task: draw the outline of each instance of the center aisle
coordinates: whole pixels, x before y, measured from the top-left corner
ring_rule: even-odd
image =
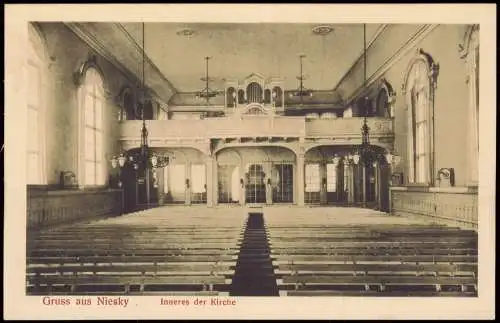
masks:
[[[264,221],[263,213],[250,213],[248,219],[232,283],[231,287],[230,296],[279,296],[279,294],[270,253]]]

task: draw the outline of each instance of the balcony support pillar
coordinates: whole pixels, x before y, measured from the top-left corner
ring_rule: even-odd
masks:
[[[206,175],[207,183],[206,181],[207,197],[207,206],[211,208],[214,204],[214,173],[214,156],[207,156],[206,159]]]
[[[327,178],[326,161],[322,161],[319,166],[320,178],[321,183],[320,190],[320,204],[322,205],[327,204]]]
[[[304,154],[299,154],[297,158],[297,187],[296,185],[297,193],[297,205],[300,206],[304,206],[304,189],[305,191],[304,182],[304,172],[305,158]]]

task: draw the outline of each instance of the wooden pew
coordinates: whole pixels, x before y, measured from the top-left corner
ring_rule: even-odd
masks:
[[[166,217],[147,210],[138,214],[45,230],[28,235],[27,262],[27,273],[26,277],[28,294],[71,294],[186,295],[227,295],[231,284],[244,225],[244,219],[226,216],[213,219],[208,216],[186,215],[186,211]],[[226,222],[221,225],[221,218]]]
[[[267,224],[268,238],[280,295],[293,296],[470,296],[477,296],[477,234],[472,231],[442,226],[385,224],[381,225],[343,225],[333,226],[307,223],[308,219],[304,218],[301,224],[302,219],[294,219],[293,224],[276,221]]]

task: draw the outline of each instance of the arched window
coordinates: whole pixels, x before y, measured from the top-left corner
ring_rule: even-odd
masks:
[[[390,115],[388,96],[387,92],[385,89],[381,89],[379,92],[377,99],[377,115],[380,116],[385,117],[389,117]]]
[[[420,50],[417,57],[412,60],[407,71],[403,88],[406,102],[406,106],[408,113],[408,127],[409,131],[408,140],[408,146],[409,166],[408,178],[409,182],[419,184],[432,185],[433,181],[433,126],[432,122],[433,118],[434,87],[437,74],[437,65],[435,65],[429,55]]]
[[[236,106],[235,104],[236,102],[236,93],[234,88],[233,87],[229,87],[226,92],[226,105],[228,108],[232,108]]]
[[[136,119],[135,113],[134,112],[135,110],[133,98],[131,93],[130,92],[126,92],[123,99],[123,113],[125,114],[123,120],[132,120]]]
[[[154,120],[154,115],[153,106],[151,101],[147,100],[144,105],[144,116],[143,116],[145,120]],[[141,117],[142,115],[142,111],[140,111]]]
[[[94,67],[89,67],[85,69],[80,90],[80,98],[82,122],[82,150],[83,160],[80,169],[80,179],[82,186],[96,186],[105,184],[105,168],[103,138],[103,112],[105,105],[104,82],[98,70]]]
[[[395,93],[391,85],[384,79],[382,79],[379,91],[376,100],[376,115],[382,117],[390,118],[394,117],[393,107],[394,101]]]
[[[468,185],[477,185],[478,181],[479,153],[479,25],[472,25],[467,28],[464,39],[464,43],[461,47],[461,57],[465,60],[467,71],[467,75],[466,80],[468,84],[469,93],[468,110],[468,122],[467,151],[468,163],[467,172],[467,181]]]
[[[282,101],[283,92],[281,88],[277,86],[276,85],[273,89],[271,94],[276,105],[281,105]]]
[[[46,184],[45,163],[45,116],[46,112],[45,108],[46,92],[44,85],[47,84],[47,75],[46,73],[47,63],[45,47],[41,37],[35,27],[29,24],[29,44],[27,66],[27,113],[27,184],[41,185]]]
[[[264,92],[264,103],[268,104],[271,103],[271,91],[270,89],[266,89]]]
[[[263,98],[263,91],[261,87],[258,83],[254,82],[251,82],[247,87],[247,97],[249,102],[252,103],[261,103]]]
[[[240,89],[238,92],[238,103],[245,103],[246,99],[245,98],[245,94],[244,90]]]

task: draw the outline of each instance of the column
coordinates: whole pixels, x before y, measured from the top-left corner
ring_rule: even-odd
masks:
[[[166,184],[164,181],[164,173],[166,169],[164,168],[159,168],[157,169],[158,183],[158,191],[157,189],[158,197],[158,203],[159,205],[163,205],[164,203],[164,187]]]
[[[361,164],[362,170],[362,198],[363,206],[366,207],[366,202],[367,188],[366,181],[367,183],[366,168],[367,167],[369,166],[364,163]]]
[[[323,160],[319,165],[319,171],[321,184],[320,187],[320,204],[326,204],[327,202],[327,175],[326,164]]]
[[[210,186],[212,189],[212,204],[213,206],[218,205],[218,167],[217,163],[216,156],[214,156],[210,158],[212,163],[212,176],[210,181],[211,185]]]
[[[354,166],[353,164],[349,162],[347,165],[348,177],[348,186],[347,184],[348,190],[348,202],[349,204],[353,204],[355,200],[354,197]]]
[[[373,165],[374,169],[375,185],[375,199],[377,202],[377,209],[380,210],[382,209],[381,200],[381,184],[380,167],[380,163],[376,161]]]
[[[304,168],[305,158],[304,154],[299,154],[297,158],[297,202],[298,206],[304,206],[304,188],[305,190],[304,183]]]
[[[206,180],[207,200],[207,204],[208,208],[213,206],[214,198],[214,188],[213,177],[214,165],[213,161],[214,157],[212,156],[207,156],[205,161],[206,165]]]
[[[186,171],[185,194],[185,204],[190,206],[191,202],[191,163],[187,162],[186,165]]]
[[[338,163],[335,168],[336,174],[337,174],[336,195],[336,201],[337,203],[342,202],[344,202],[343,198],[344,194],[344,189],[345,185],[344,180],[344,164],[342,163]]]
[[[150,179],[150,173],[149,169],[147,169],[144,171],[145,175],[145,179],[144,183],[146,196],[146,204],[149,209],[150,201]]]
[[[467,157],[466,186],[478,186],[479,170],[479,146],[478,124],[479,120],[478,109],[478,103],[476,100],[478,94],[476,91],[477,86],[476,81],[476,68],[479,67],[476,61],[474,47],[472,47],[466,58],[468,71],[467,80],[469,91],[468,116]]]

